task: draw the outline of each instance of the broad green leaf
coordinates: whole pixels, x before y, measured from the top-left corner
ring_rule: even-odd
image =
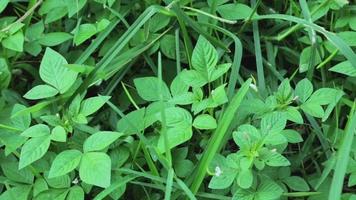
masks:
[[[24,96],[24,98],[32,100],[42,99],[52,97],[56,95],[59,91],[51,86],[47,85],[37,85],[27,92]]]
[[[312,47],[308,47],[302,50],[299,61],[299,70],[302,74],[302,72],[306,72],[309,68],[309,66],[313,67],[319,63],[321,62],[321,57],[319,54],[317,49]],[[312,61],[312,66],[311,64]]]
[[[348,76],[355,77],[356,77],[356,69],[349,61],[346,61],[339,63],[328,70],[331,71],[343,74]]]
[[[310,98],[307,102],[307,103],[310,102],[315,103],[321,105],[326,105],[335,102],[335,97],[336,97],[340,94],[340,90],[331,88],[323,88],[319,89],[312,94]],[[343,93],[342,91],[341,93]]]
[[[26,185],[24,186],[18,185],[20,186],[13,187],[8,190],[2,192],[0,196],[0,200],[27,200],[28,198],[29,192],[30,194],[31,187]]]
[[[75,82],[77,77],[77,73],[70,70],[63,65],[68,63],[67,62],[64,57],[55,51],[50,48],[46,48],[46,50],[41,62],[40,69],[39,71],[41,79],[45,82],[53,86],[62,94],[66,92],[74,83]]]
[[[18,31],[18,32],[2,40],[2,45],[6,48],[14,51],[21,52],[23,51],[24,37],[23,33],[20,31]]]
[[[142,131],[145,127],[145,118],[144,120],[145,112],[145,108],[141,108],[141,109],[133,111],[129,113],[122,118],[117,122],[117,131],[122,132],[128,135],[134,134]]]
[[[44,174],[44,177],[50,188],[69,188],[71,184],[71,180],[69,176],[69,175],[56,176],[56,177],[49,178],[48,176],[49,174],[47,170]]]
[[[298,176],[291,176],[283,179],[283,182],[288,185],[288,187],[295,191],[309,191],[309,186],[304,179]]]
[[[232,4],[226,4],[218,6],[217,9],[218,12],[223,18],[231,20],[239,20],[246,19],[251,15],[252,11],[252,9],[248,6],[244,4],[236,3]]]
[[[268,150],[270,149],[264,148],[259,151],[260,155],[259,157],[266,163],[266,165],[274,167],[285,166],[289,166],[290,164],[289,160],[276,151],[276,149]]]
[[[36,178],[36,180],[33,186],[33,196],[37,196],[40,193],[44,191],[48,190],[48,186],[46,180],[44,178],[40,177],[41,178]]]
[[[90,184],[101,187],[106,188],[110,186],[111,174],[111,160],[109,156],[104,153],[100,152],[88,152],[83,155],[80,166],[79,171],[79,175],[80,177],[85,183]]]
[[[111,97],[109,96],[98,96],[96,97],[92,97],[84,100],[81,105],[80,112],[82,114],[85,116],[88,116],[99,110]]]
[[[301,105],[301,109],[308,114],[315,117],[322,118],[324,115],[324,111],[323,109],[319,104],[311,102],[306,102]]]
[[[225,63],[223,64],[217,65],[215,70],[213,71],[211,75],[211,80],[209,81],[213,81],[219,78],[227,72],[231,67],[231,63]]]
[[[302,116],[296,107],[293,107],[289,106],[286,110],[286,112],[287,116],[286,116],[288,120],[292,121],[298,124],[303,124],[304,121]]]
[[[238,174],[238,170],[236,168],[232,168],[229,164],[226,158],[222,156],[216,156],[213,161],[213,169],[215,174],[213,176],[209,183],[208,187],[212,189],[223,189],[228,188],[232,184],[235,179],[237,174]]]
[[[253,189],[249,189],[237,188],[237,189],[234,194],[232,198],[232,200],[255,200],[255,191]]]
[[[278,184],[266,177],[263,177],[260,184],[257,189],[255,199],[253,200],[271,200],[280,199],[281,196],[283,192],[283,190]]]
[[[51,178],[62,176],[74,170],[79,164],[81,160],[82,154],[80,151],[76,150],[65,150],[57,155],[55,159],[53,160],[49,173],[48,177]]]
[[[74,35],[74,42],[77,46],[81,44],[90,38],[97,33],[97,29],[95,25],[93,24],[81,24],[75,32]]]
[[[303,141],[303,139],[300,134],[300,133],[292,129],[286,129],[282,131],[281,134],[283,134],[286,139],[287,139],[289,143],[298,143]]]
[[[57,126],[53,128],[51,132],[51,140],[59,142],[66,142],[67,136],[67,134],[65,130],[62,126]]]
[[[211,91],[211,98],[213,102],[213,104],[208,107],[216,107],[225,103],[228,102],[228,99],[226,94],[225,87],[226,84],[225,84],[218,86],[218,87]]]
[[[356,172],[354,172],[350,174],[348,182],[348,187],[351,187],[356,185]]]
[[[34,200],[47,200],[51,199],[58,200],[65,200],[66,197],[68,192],[68,189],[50,189],[42,192],[35,197]]]
[[[241,170],[238,174],[237,180],[237,184],[242,188],[246,189],[251,187],[253,182],[253,174],[251,170],[252,169],[245,169]]]
[[[11,73],[9,69],[8,65],[5,59],[4,58],[0,58],[0,90],[7,88],[11,80]]]
[[[277,91],[275,95],[277,99],[278,103],[282,104],[289,103],[292,99],[293,98],[292,94],[292,90],[291,88],[289,79],[284,79],[280,85],[279,86]]]
[[[0,13],[4,10],[10,1],[11,0],[4,0],[0,1]]]
[[[295,89],[295,96],[297,96],[299,100],[303,103],[310,97],[313,92],[313,86],[311,82],[306,78],[298,82]]]
[[[338,32],[337,35],[346,42],[346,44],[352,47],[356,46],[355,36],[356,38],[356,32],[352,31],[345,31],[343,32]]]
[[[191,125],[186,123],[183,123],[178,126],[170,128],[168,128],[166,133],[168,138],[168,144],[169,148],[172,148],[177,146],[189,140],[192,136],[192,130]],[[165,148],[163,135],[162,134],[159,138],[157,147],[158,147],[159,152],[163,153],[165,152]]]
[[[84,192],[82,188],[78,186],[74,186],[69,189],[69,191],[68,195],[66,199],[67,200],[84,200]]]
[[[23,146],[21,150],[20,158],[19,163],[19,169],[21,169],[29,165],[44,156],[44,155],[47,151],[50,145],[50,135],[45,135],[47,136],[43,136],[29,139]]]
[[[110,21],[104,18],[102,19],[98,22],[97,22],[96,26],[97,30],[97,32],[100,32],[104,30],[110,23]]]
[[[206,39],[202,36],[200,36],[194,49],[192,55],[192,64],[194,69],[198,72],[209,82],[211,81],[211,77],[216,65],[218,61],[218,55],[216,50],[212,44]]]
[[[180,74],[182,79],[185,83],[187,85],[194,87],[201,87],[208,83],[208,81],[204,78],[205,77],[198,72],[199,71],[193,70],[188,70],[184,69]]]
[[[285,127],[286,125],[286,116],[281,112],[274,112],[267,114],[262,118],[261,123],[261,132],[264,134],[272,134],[281,132]]]
[[[33,24],[29,26],[27,30],[26,29],[25,37],[30,41],[34,41],[40,39],[44,31],[44,26],[43,21],[39,21],[39,22]]]
[[[182,77],[182,73],[179,73],[173,80],[170,86],[170,90],[174,98],[174,96],[176,96],[187,93],[189,89],[189,85],[187,85],[184,81]]]
[[[159,101],[160,99],[160,95],[162,95],[162,99],[165,100],[169,100],[171,97],[169,90],[166,84],[162,81],[161,81],[156,77],[144,77],[142,78],[138,78],[134,79],[134,83],[138,93],[141,98],[147,101]],[[161,93],[158,92],[161,91]]]
[[[88,0],[74,0],[76,1],[70,0],[64,0],[67,7],[68,12],[68,16],[69,18],[76,14],[77,13],[86,5],[87,1]]]
[[[197,100],[196,99],[195,95],[191,92],[185,92],[187,93],[183,93],[175,96],[170,100],[169,99],[169,103],[180,105],[188,105],[193,103]]]
[[[233,139],[235,143],[239,146],[241,150],[248,150],[254,145],[252,144],[258,143],[261,138],[260,132],[253,126],[249,124],[244,124],[240,126],[239,126],[237,131],[233,132]]]
[[[64,32],[51,32],[53,33],[44,34],[38,41],[41,45],[48,46],[55,46],[60,44],[72,38],[72,35]]]
[[[201,114],[196,117],[193,122],[193,126],[198,129],[204,130],[215,129],[217,127],[217,123],[215,119],[211,116],[207,114]]]
[[[25,168],[20,170],[18,170],[18,163],[16,162],[5,162],[1,163],[1,168],[3,173],[8,179],[19,183],[32,184],[34,180],[34,176],[30,169],[29,168]]]
[[[21,133],[21,136],[28,137],[37,137],[48,136],[50,134],[50,130],[48,126],[43,124],[38,124],[33,126],[32,126]]]
[[[124,134],[119,132],[103,131],[95,133],[88,138],[84,141],[83,148],[84,152],[94,151],[98,151],[102,150],[107,147],[112,143],[116,141],[119,137],[123,136]]]

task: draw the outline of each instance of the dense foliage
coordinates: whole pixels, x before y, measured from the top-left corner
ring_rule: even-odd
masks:
[[[79,200],[154,199],[285,200],[356,200],[356,117],[355,113],[356,79],[356,3],[345,0],[277,0],[271,1],[249,0],[60,0],[0,0],[0,200]]]

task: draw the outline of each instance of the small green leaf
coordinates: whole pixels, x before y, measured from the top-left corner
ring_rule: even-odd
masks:
[[[160,99],[160,95],[162,95],[163,100],[169,100],[171,97],[169,90],[166,84],[162,81],[161,81],[156,77],[144,77],[142,78],[138,78],[134,79],[134,83],[138,93],[141,98],[147,101],[159,101]],[[159,91],[161,91],[161,94],[159,94]]]
[[[0,1],[0,13],[4,10],[10,1],[11,0],[4,0]]]
[[[81,24],[75,32],[74,37],[74,42],[77,46],[81,44],[90,38],[97,33],[97,27],[95,25],[91,24]]]
[[[204,130],[215,129],[217,127],[217,123],[215,119],[211,116],[207,114],[201,114],[196,117],[193,122],[193,126],[198,129]]]
[[[20,31],[18,31],[18,32],[8,37],[3,40],[2,41],[2,45],[6,48],[14,51],[21,52],[23,51],[24,37],[23,33]]]
[[[312,67],[313,67],[319,63],[321,62],[321,57],[318,52],[318,50],[312,47],[308,47],[302,50],[299,61],[299,70],[302,74],[302,72],[306,72],[309,68],[310,64],[311,61],[312,63]]]
[[[66,92],[74,83],[76,81],[77,73],[70,70],[64,66],[62,65],[67,64],[67,62],[64,57],[55,51],[48,47],[45,52],[45,53],[41,62],[40,69],[39,71],[41,79],[45,82],[53,86],[62,94]]]
[[[67,200],[84,200],[84,192],[82,188],[78,186],[74,186],[69,189],[69,191],[68,195],[66,199]]]
[[[61,142],[66,142],[67,136],[65,129],[61,126],[56,126],[56,127],[52,129],[51,134],[51,140]]]
[[[233,4],[226,4],[218,6],[217,9],[218,12],[223,18],[231,20],[240,20],[248,18],[251,14],[252,13],[252,9],[248,6],[244,4],[239,3],[235,3]]]
[[[300,134],[300,133],[292,129],[286,129],[281,132],[281,134],[283,134],[285,136],[289,143],[298,143],[303,141],[303,139]]]
[[[295,191],[309,191],[309,187],[305,180],[303,178],[296,176],[291,176],[283,179],[283,182],[288,185],[288,187]]]
[[[310,97],[313,92],[313,86],[311,82],[306,78],[298,82],[295,89],[295,95],[299,97],[297,98],[303,103]]]
[[[82,153],[80,151],[76,150],[66,150],[58,154],[52,163],[49,173],[48,177],[51,178],[62,176],[72,171],[79,165],[82,155]]]
[[[202,36],[200,36],[194,49],[192,55],[192,64],[194,69],[198,72],[209,82],[212,80],[211,77],[216,65],[218,61],[218,55],[216,50],[212,44],[206,39]]]
[[[329,71],[331,71],[339,73],[352,77],[356,77],[356,69],[349,61],[345,61],[343,62],[342,62],[336,65],[329,69]]]
[[[50,134],[50,130],[48,126],[43,124],[38,124],[33,126],[32,126],[25,130],[25,131],[21,133],[21,136],[28,137],[37,137],[48,136]]]
[[[198,71],[194,70],[188,70],[184,69],[180,74],[182,79],[185,83],[187,85],[194,87],[201,87],[208,83],[208,82]]]
[[[80,177],[85,183],[95,185],[101,187],[106,188],[110,186],[111,174],[111,160],[109,156],[104,153],[100,152],[88,152],[83,155],[80,166],[79,171],[79,175]]]
[[[319,104],[311,102],[307,102],[301,105],[301,109],[308,114],[315,117],[322,118],[324,115],[324,111],[323,109]]]
[[[244,169],[242,170],[238,173],[237,182],[240,187],[246,189],[251,187],[253,182],[253,174],[251,170],[252,169]]]
[[[52,87],[53,86],[45,85],[38,85],[34,87],[24,95],[24,98],[32,100],[42,99],[52,97],[58,94],[58,90]]]
[[[266,177],[263,177],[261,181],[261,183],[258,187],[255,198],[254,200],[272,200],[279,199],[283,192],[283,190],[278,184]]]
[[[92,114],[101,108],[111,97],[109,96],[99,96],[95,97],[92,97],[84,100],[81,105],[80,113],[84,115],[84,116],[88,116]]]
[[[23,146],[21,150],[20,158],[19,163],[19,169],[21,169],[29,165],[44,156],[48,149],[50,145],[50,137],[51,136],[47,135],[45,136],[37,137],[29,139]]]
[[[53,33],[44,34],[38,41],[41,45],[48,46],[55,46],[60,44],[72,38],[72,35],[64,32],[51,32]]]
[[[118,139],[120,137],[124,135],[123,133],[118,132],[104,131],[100,131],[102,132],[98,132],[92,135],[84,141],[83,148],[84,152],[94,151],[98,151],[102,150]]]
[[[11,80],[11,73],[9,69],[8,65],[5,59],[4,58],[0,58],[0,90],[7,88]]]

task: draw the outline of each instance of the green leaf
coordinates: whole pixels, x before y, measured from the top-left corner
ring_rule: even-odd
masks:
[[[189,89],[189,85],[187,85],[184,81],[182,77],[184,75],[181,73],[179,73],[173,80],[170,86],[171,94],[172,92],[173,97],[176,96],[187,93]]]
[[[162,81],[161,81],[156,77],[145,77],[141,78],[138,78],[134,79],[134,83],[138,93],[141,98],[147,101],[159,101],[160,99],[160,95],[162,95],[162,99],[165,100],[169,100],[171,97],[169,90],[166,84]],[[157,93],[161,90],[161,94]]]
[[[79,164],[81,160],[82,154],[80,151],[76,150],[65,150],[58,154],[52,163],[49,173],[48,177],[51,178],[62,176],[74,170]]]
[[[34,87],[24,95],[24,98],[32,100],[42,99],[52,97],[58,94],[58,90],[52,87],[53,86],[45,85],[38,85]]]
[[[1,163],[1,168],[3,173],[8,179],[19,183],[32,184],[34,180],[34,176],[30,169],[29,168],[25,168],[20,170],[18,170],[18,163],[16,162],[5,162]]]
[[[109,96],[99,96],[95,97],[92,97],[84,100],[81,105],[80,112],[82,114],[85,116],[88,116],[94,113],[100,109],[111,97]]]
[[[68,16],[69,18],[73,16],[77,13],[86,5],[87,1],[88,0],[75,0],[77,1],[69,0],[64,0],[67,7],[68,12]]]
[[[292,121],[298,124],[303,124],[304,121],[302,116],[296,107],[294,107],[288,106],[286,110],[287,116],[286,116],[288,120]]]
[[[102,150],[107,147],[112,143],[116,141],[119,137],[123,136],[124,134],[119,132],[103,131],[95,133],[88,138],[84,141],[83,148],[84,152],[94,151],[98,151]]]
[[[298,96],[298,99],[303,103],[310,97],[313,92],[313,86],[311,82],[306,78],[298,82],[295,89],[295,96]]]
[[[232,166],[229,162],[230,161],[234,162],[235,160],[230,159],[231,156],[228,156],[228,158],[226,158],[220,155],[216,155],[214,158],[212,168],[213,166],[212,171],[213,169],[215,173],[214,175],[210,181],[208,187],[212,189],[223,189],[228,188],[232,184],[236,177],[238,173],[238,170]]]
[[[50,134],[50,130],[48,126],[43,124],[38,124],[33,126],[32,126],[27,129],[23,132],[22,131],[21,136],[28,137],[39,137],[48,136]]]
[[[19,169],[21,169],[29,165],[44,156],[48,149],[50,145],[50,135],[45,135],[47,136],[43,136],[29,139],[23,146],[21,150],[20,158],[19,163]]]
[[[95,25],[91,24],[82,24],[77,28],[79,29],[75,31],[74,36],[74,42],[77,46],[81,44],[86,41],[86,40],[90,38],[97,33],[97,29]]]
[[[33,186],[33,196],[37,196],[40,193],[44,191],[48,190],[48,186],[46,180],[44,178],[40,177],[41,178],[36,178],[36,180]]]
[[[248,18],[251,14],[252,13],[252,9],[248,6],[244,4],[236,3],[234,4],[226,4],[218,6],[217,9],[218,12],[223,18],[231,20],[240,20]]]
[[[65,129],[61,126],[56,126],[56,127],[52,129],[51,134],[51,140],[61,142],[66,142],[67,136]]]
[[[271,112],[273,113],[269,113],[264,116],[261,121],[261,132],[264,134],[272,134],[281,132],[285,127],[286,125],[286,118],[284,114],[285,113],[279,112]]]
[[[255,200],[272,200],[279,199],[283,192],[283,189],[276,183],[268,178],[263,177],[261,181],[261,183],[258,187],[257,191],[256,192]]]
[[[303,139],[300,134],[300,133],[294,130],[290,129],[286,129],[281,132],[281,134],[283,134],[285,136],[289,143],[298,143],[303,141]]]
[[[48,177],[49,174],[47,170],[44,174],[44,177],[50,188],[69,188],[71,184],[71,180],[69,176],[70,175],[64,175],[51,178]]]
[[[318,50],[312,47],[308,47],[304,49],[303,50],[301,53],[299,63],[299,70],[301,73],[305,72],[309,69],[310,63],[311,61],[312,63],[311,67],[313,67],[319,63],[321,62],[321,57],[318,52]]]
[[[167,129],[167,132],[166,132],[168,140],[168,144],[169,148],[172,148],[177,146],[191,139],[192,135],[192,131],[191,124],[183,123],[182,123],[178,126],[172,127]],[[158,142],[157,147],[159,151],[159,152],[164,153],[165,151],[164,139],[163,136],[160,136]]]
[[[68,63],[67,62],[63,56],[62,56],[58,53],[50,48],[46,48],[46,49],[45,53],[41,62],[40,69],[39,71],[41,79],[45,82],[53,86],[62,94],[66,92],[74,83],[76,81],[77,73],[70,70],[63,65]]]
[[[10,1],[11,0],[4,0],[0,1],[0,13],[4,10]]]
[[[216,107],[225,103],[228,102],[228,99],[226,94],[225,87],[226,84],[225,84],[218,86],[218,87],[211,91],[211,97],[213,101],[213,105],[209,106],[210,107]]]
[[[204,130],[215,129],[217,127],[217,123],[215,119],[211,116],[207,114],[201,114],[196,117],[193,122],[193,126],[198,129]]]
[[[0,90],[7,88],[11,80],[11,73],[7,64],[6,60],[4,58],[0,58]]]
[[[69,191],[68,195],[66,199],[67,200],[84,200],[84,192],[82,188],[78,186],[74,186],[69,189]]]
[[[212,74],[218,61],[218,55],[216,50],[212,44],[206,39],[202,36],[200,36],[194,49],[192,55],[192,64],[194,69],[198,72],[204,77],[206,81],[210,82]]]
[[[20,31],[18,31],[18,32],[8,37],[3,40],[2,41],[2,45],[6,48],[14,51],[21,52],[23,51],[24,37],[23,33]]]
[[[104,153],[98,152],[88,152],[83,155],[79,170],[79,173],[80,177],[85,183],[95,185],[101,187],[106,188],[110,186],[111,172],[111,161],[109,156]]]
[[[339,63],[328,70],[331,71],[343,74],[348,76],[355,77],[356,77],[356,69],[349,61],[346,61]]]
[[[288,185],[288,187],[295,191],[309,191],[309,186],[304,179],[298,176],[291,176],[283,179],[283,182]]]
[[[30,192],[31,188],[30,186],[24,186],[18,185],[20,186],[13,187],[3,192],[0,196],[0,200],[27,200]]]
[[[348,187],[351,187],[356,185],[356,172],[354,172],[350,174],[348,182]]]
[[[211,80],[209,81],[213,81],[219,78],[223,75],[230,69],[232,64],[230,63],[224,63],[226,64],[221,64],[216,66],[216,69],[214,69],[211,75]]]
[[[53,33],[44,34],[38,41],[41,45],[48,46],[55,46],[60,44],[72,38],[72,35],[68,33],[62,32],[51,32]]]
[[[242,188],[246,189],[251,187],[253,182],[253,174],[251,170],[252,169],[245,169],[241,170],[238,174],[237,180],[237,184]]]
[[[319,104],[311,102],[306,102],[301,105],[301,109],[308,114],[315,117],[322,118],[324,115],[324,111],[323,109]]]
[[[276,149],[270,150],[266,148],[264,148],[259,151],[260,155],[260,157],[264,162],[265,160],[266,165],[274,167],[285,166],[289,166],[290,164],[289,160],[276,151]]]
[[[181,74],[182,79],[185,83],[187,85],[194,87],[201,87],[208,83],[208,81],[204,78],[205,77],[198,72],[199,71],[193,70],[188,70],[184,69],[180,74]]]

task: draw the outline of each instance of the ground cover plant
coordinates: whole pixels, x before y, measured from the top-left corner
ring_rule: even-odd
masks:
[[[356,200],[356,143],[354,135],[356,131],[356,56],[354,51],[356,44],[356,2],[345,0],[277,0],[271,1],[251,0],[8,0],[0,0],[0,200],[80,200],[155,199],[282,200]]]

